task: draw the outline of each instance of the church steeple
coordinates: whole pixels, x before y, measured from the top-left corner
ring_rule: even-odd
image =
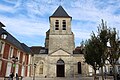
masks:
[[[64,10],[62,6],[59,6],[49,19],[50,19],[50,34],[55,34],[59,35],[57,34],[61,35],[72,34],[71,27],[71,23],[72,17],[68,15],[66,11]]]
[[[69,16],[65,10],[64,10],[62,6],[59,6],[56,10],[52,15],[52,16],[49,17],[64,17],[67,18],[65,17],[71,18],[71,16]]]
[[[46,40],[46,48],[47,46],[50,54],[58,50],[62,50],[67,52],[71,54],[72,54],[72,53],[74,49],[74,35],[71,29],[71,23],[72,19],[71,19],[72,17],[68,15],[66,11],[64,10],[62,6],[59,6],[49,19],[50,19],[50,25],[49,36],[49,40]]]

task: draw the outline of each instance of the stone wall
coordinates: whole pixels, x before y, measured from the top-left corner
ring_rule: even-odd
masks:
[[[59,35],[64,34],[72,34],[71,27],[71,18],[50,18],[50,34],[55,34]],[[59,20],[59,30],[55,30],[55,21],[58,20]],[[66,30],[62,30],[62,21],[65,20],[66,20]]]
[[[49,52],[50,54],[59,49],[62,49],[72,54],[75,46],[74,41],[74,35],[50,35],[49,38]]]
[[[48,61],[48,71],[47,69],[48,75],[46,76],[51,77],[56,77],[57,76],[56,69],[56,65],[58,60],[61,59],[64,61],[65,65],[65,74],[66,78],[67,76],[71,76],[71,74],[70,74],[72,69],[70,69],[70,67],[72,64],[71,65],[72,61],[72,56],[65,56],[61,57],[57,56],[53,57],[55,56],[50,57],[52,56],[49,56]]]
[[[44,76],[49,77],[56,77],[57,75],[56,71],[57,67],[57,62],[60,58],[61,59],[64,61],[65,65],[65,77],[69,77],[73,76],[78,75],[78,62],[81,62],[82,75],[87,76],[89,72],[89,68],[88,70],[89,66],[85,63],[84,64],[84,59],[83,54],[78,54],[70,55],[72,54],[68,55],[61,55],[60,56],[58,55],[59,56],[55,55],[50,54],[52,55],[35,55],[34,58],[34,62],[37,62],[37,66],[41,66],[40,65],[41,60],[43,63],[43,74],[37,74],[39,73],[39,69],[36,69],[36,76],[41,77],[46,77]],[[67,52],[66,54],[68,54]]]

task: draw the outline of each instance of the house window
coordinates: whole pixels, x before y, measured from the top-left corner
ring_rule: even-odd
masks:
[[[25,62],[25,55],[23,55],[23,62]]]
[[[55,25],[55,30],[59,30],[59,20],[56,20]]]
[[[10,47],[9,56],[11,59],[13,56],[13,47]]]
[[[1,42],[0,43],[0,54],[2,54],[3,44],[5,43]]]
[[[62,25],[62,30],[66,30],[66,22],[67,21],[63,20]]]
[[[45,49],[41,49],[40,52],[41,53],[45,53],[47,51]]]
[[[17,55],[19,61],[20,59],[20,51],[17,51]]]

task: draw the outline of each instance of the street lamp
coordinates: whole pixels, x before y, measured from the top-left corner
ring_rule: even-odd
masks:
[[[16,66],[16,62],[18,62],[18,57],[13,56],[11,59],[13,62],[13,68],[17,67]]]
[[[18,57],[13,56],[12,59],[13,63],[16,64],[14,63],[18,62]]]
[[[36,63],[34,63],[34,71],[33,80],[35,80],[35,75]]]

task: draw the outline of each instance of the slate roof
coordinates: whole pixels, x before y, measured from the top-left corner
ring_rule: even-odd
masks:
[[[26,44],[22,43],[21,44],[21,45],[25,52],[30,53],[32,53],[32,51]]]
[[[73,54],[83,54],[83,51],[82,53],[81,47],[76,47],[74,51],[73,50]]]
[[[2,33],[6,33],[7,35],[6,41],[8,42],[19,49],[27,53],[30,52],[31,52],[31,50],[27,48],[30,48],[26,45],[24,44],[23,46],[23,43],[21,43],[14,37],[4,29],[2,28],[0,28],[0,36]]]
[[[33,46],[29,48],[32,50],[33,54],[48,54],[48,49],[44,48],[46,47],[37,46]]]
[[[5,25],[4,24],[0,22],[0,27],[5,27]]]
[[[64,10],[62,6],[59,6],[53,14],[53,15],[49,17],[66,17],[71,18],[71,16],[69,16],[65,10]]]

